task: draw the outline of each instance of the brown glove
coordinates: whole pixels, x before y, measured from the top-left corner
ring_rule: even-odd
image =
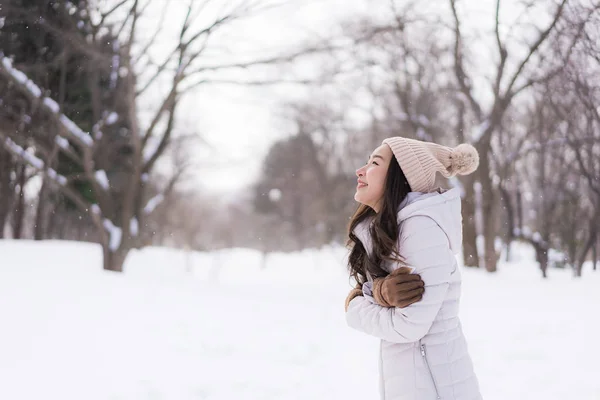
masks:
[[[356,288],[355,288],[351,290],[346,299],[345,304],[345,311],[347,311],[349,304],[351,301],[353,299],[358,296],[362,296],[363,294],[362,289]]]
[[[404,308],[412,304],[421,300],[424,292],[424,283],[421,279],[420,275],[410,273],[410,268],[406,267],[400,267],[385,277],[375,279],[373,285],[373,297],[378,304],[385,307],[395,307]]]

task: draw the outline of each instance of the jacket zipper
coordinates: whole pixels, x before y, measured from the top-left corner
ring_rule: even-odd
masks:
[[[436,394],[437,398],[437,400],[441,400],[441,398],[439,394],[438,387],[427,358],[426,348],[425,344],[420,344],[420,346],[421,354],[423,358],[428,370],[432,380]]]

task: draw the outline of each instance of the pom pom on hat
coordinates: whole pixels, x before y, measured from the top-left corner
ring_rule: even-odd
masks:
[[[467,175],[472,173],[479,167],[479,156],[475,147],[469,144],[463,143],[452,149],[449,157],[450,159],[450,166],[448,169],[451,174]]]

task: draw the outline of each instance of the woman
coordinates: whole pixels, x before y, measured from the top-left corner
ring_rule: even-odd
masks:
[[[349,242],[351,247],[349,262],[351,275],[359,283],[359,288],[351,290],[346,302],[346,318],[350,327],[381,339],[379,367],[381,400],[473,400],[482,399],[458,316],[461,277],[455,256],[461,250],[462,236],[461,200],[459,189],[444,190],[435,188],[435,178],[437,171],[447,178],[457,174],[466,175],[475,171],[480,159],[473,145],[462,144],[455,148],[394,136],[385,140],[371,155],[366,165],[357,170],[358,184],[355,199],[361,203],[350,224]],[[422,277],[425,288],[421,299],[401,309],[389,302],[384,290],[386,282],[399,272],[389,273],[407,265]]]

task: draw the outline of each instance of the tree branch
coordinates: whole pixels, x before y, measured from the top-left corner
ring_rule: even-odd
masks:
[[[531,58],[536,52],[544,41],[546,40],[550,33],[554,28],[561,16],[565,5],[568,0],[562,0],[556,12],[552,22],[548,28],[540,34],[539,38],[536,41],[530,48],[528,54],[520,64],[512,78],[507,88],[506,93],[510,93],[516,81],[519,77],[521,73]]]
[[[142,173],[149,173],[152,169],[154,165],[166,148],[169,142],[172,132],[174,126],[175,118],[175,109],[177,104],[174,100],[169,107],[169,117],[167,125],[163,134],[159,145],[152,155],[151,155],[143,166]]]
[[[141,58],[145,55],[147,55],[150,48],[155,42],[158,36],[162,31],[166,17],[167,13],[167,8],[171,2],[171,0],[166,0],[163,8],[161,12],[161,17],[157,28],[153,35],[147,43],[140,52],[138,57],[133,61],[133,64],[138,64]]]
[[[57,174],[55,170],[46,167],[46,165],[43,161],[28,153],[4,134],[0,130],[0,140],[3,147],[21,163],[28,165],[38,172],[44,174],[47,179],[58,187],[81,211],[90,215],[98,227],[102,226],[99,216],[91,212],[91,208],[87,201],[78,193],[66,185],[69,181],[64,176]]]
[[[474,98],[471,92],[471,88],[467,81],[468,78],[465,72],[463,64],[463,56],[461,48],[462,39],[460,27],[460,23],[455,4],[457,0],[450,0],[451,7],[455,23],[454,29],[455,35],[454,57],[455,61],[454,71],[461,91],[467,98],[478,119],[482,120],[482,112],[481,108]]]
[[[59,113],[58,105],[50,98],[41,99],[42,90],[30,80],[20,71],[13,67],[11,61],[0,52],[0,76],[10,82],[33,104],[38,104],[47,116],[59,126],[62,135],[78,145],[83,149],[88,149],[92,147],[94,143],[91,137],[80,129],[77,125],[63,114]]]
[[[495,98],[498,98],[500,93],[500,86],[507,58],[507,50],[502,44],[500,37],[499,28],[500,23],[499,20],[500,4],[500,0],[497,0],[496,5],[495,28],[495,34],[500,58],[499,62],[500,61],[497,72],[496,81],[494,87],[494,94]]]

